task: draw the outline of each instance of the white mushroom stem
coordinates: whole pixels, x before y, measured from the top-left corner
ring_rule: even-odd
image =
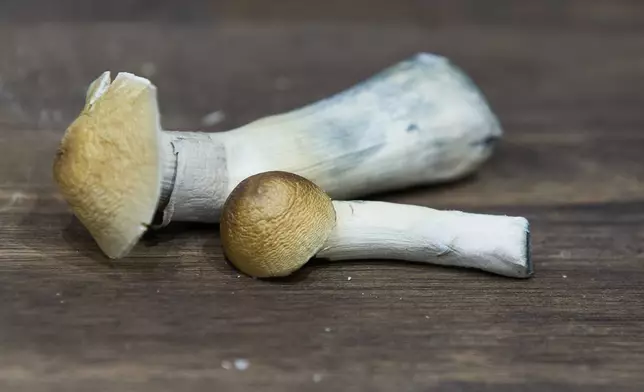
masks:
[[[480,166],[491,154],[495,143],[502,135],[501,127],[479,90],[462,72],[443,57],[420,53],[339,94],[287,113],[268,117],[230,131],[217,133],[162,131],[161,143],[165,171],[159,206],[162,227],[172,220],[218,222],[223,203],[235,186],[245,178],[260,172],[279,170],[298,174],[314,182],[335,199],[350,199],[378,192],[420,185],[450,181],[468,175]]]
[[[336,212],[336,227],[316,257],[333,260],[382,259],[402,260],[451,266],[473,268],[510,277],[527,278],[533,274],[530,258],[529,224],[526,218],[467,213],[456,211],[441,211],[425,207],[373,201],[333,201]]]

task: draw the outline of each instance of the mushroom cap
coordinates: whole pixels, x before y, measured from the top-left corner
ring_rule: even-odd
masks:
[[[120,73],[110,84],[110,72],[105,72],[89,86],[84,109],[65,132],[54,160],[53,169],[54,178],[60,191],[74,213],[91,234],[103,252],[110,258],[119,258],[128,253],[148,227],[153,219],[160,193],[161,183],[161,168],[159,148],[160,128],[155,86],[149,80],[127,73]]]
[[[335,226],[336,216],[332,201],[322,189],[309,180],[292,173],[277,171],[271,171],[250,176],[237,185],[225,202],[220,222],[220,229],[222,244],[227,258],[240,270],[249,275],[260,278],[287,276],[300,268],[322,248],[326,240]]]

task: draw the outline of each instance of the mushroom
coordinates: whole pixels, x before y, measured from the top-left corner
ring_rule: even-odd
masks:
[[[218,222],[223,204],[234,187],[251,174],[274,170],[292,172],[309,178],[336,199],[350,199],[373,193],[456,180],[473,172],[492,154],[493,147],[502,134],[501,127],[482,94],[465,74],[444,57],[421,52],[338,94],[286,113],[267,117],[229,131],[214,133],[163,130],[160,124],[155,86],[147,79],[128,73],[119,73],[113,81],[106,71],[90,85],[82,112],[66,130],[54,162],[54,177],[64,198],[107,256],[114,259],[125,256],[147,229],[164,227],[172,221]]]
[[[69,127],[63,138],[54,161],[54,177],[63,195],[80,221],[84,224],[107,256],[117,258],[128,252],[146,230],[155,212],[160,193],[161,183],[159,119],[156,103],[156,91],[147,80],[122,72],[111,85],[107,73],[89,86],[85,107],[82,113]]]
[[[226,256],[234,266],[244,273],[257,278],[283,277],[292,274],[314,257],[332,260],[383,259],[400,260],[479,269],[488,272],[515,278],[528,278],[534,273],[530,257],[529,223],[525,218],[438,210],[420,206],[374,201],[334,201],[318,186],[304,177],[288,172],[272,171],[254,175],[245,179],[232,191],[223,208],[220,227],[222,245]]]

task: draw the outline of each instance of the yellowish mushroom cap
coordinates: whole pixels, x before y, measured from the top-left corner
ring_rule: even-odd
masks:
[[[110,258],[118,258],[127,254],[146,230],[153,218],[160,194],[161,180],[161,169],[159,147],[159,136],[160,128],[155,85],[146,79],[127,73],[119,73],[111,84],[109,72],[105,72],[89,86],[84,109],[66,131],[54,160],[53,171],[55,180],[63,196],[77,217],[89,231],[103,252]]]
[[[249,275],[261,278],[287,276],[300,268],[321,249],[335,225],[336,214],[331,199],[323,190],[307,179],[291,173],[276,171],[272,171],[254,175],[243,180],[230,194],[223,208],[220,224],[221,240],[227,258],[240,270]]]

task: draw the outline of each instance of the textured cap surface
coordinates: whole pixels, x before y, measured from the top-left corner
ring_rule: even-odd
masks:
[[[159,117],[155,87],[146,79],[120,72],[110,85],[110,76],[107,71],[91,84],[88,90],[86,104],[82,112],[68,128],[62,140],[53,164],[54,178],[63,196],[79,219],[89,231],[105,254],[111,258],[118,258],[127,254],[147,228],[153,218],[160,192]]]
[[[287,172],[273,171],[258,174],[247,178],[238,185],[229,196],[224,206],[220,223],[221,239],[226,255],[233,264],[244,273],[257,277],[275,277],[288,275],[300,268],[321,249],[335,225],[335,212],[331,199],[316,185],[303,177]]]

